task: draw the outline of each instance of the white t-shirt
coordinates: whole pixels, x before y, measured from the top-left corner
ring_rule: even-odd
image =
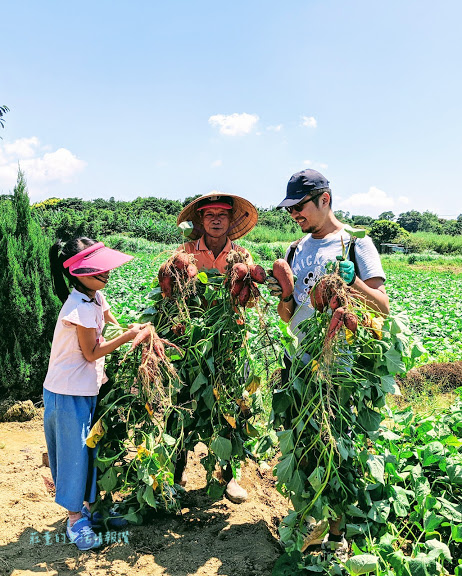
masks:
[[[296,248],[291,265],[293,272],[297,277],[294,289],[294,296],[296,308],[290,322],[290,329],[300,342],[302,335],[297,327],[302,321],[312,316],[314,309],[311,305],[309,291],[326,271],[326,264],[330,261],[335,261],[337,256],[342,256],[342,241],[347,249],[351,236],[343,229],[335,234],[329,234],[321,239],[315,239],[309,234],[300,241]],[[363,281],[374,277],[379,277],[385,280],[385,275],[379,255],[370,237],[360,238],[355,239],[354,249],[359,276]],[[290,249],[289,247],[285,257],[287,259]]]
[[[73,289],[60,311],[54,333],[48,371],[44,383],[44,388],[52,392],[65,395],[86,396],[93,396],[97,395],[102,384],[107,381],[104,371],[104,357],[92,362],[86,360],[79,345],[77,333],[77,324],[86,328],[95,328],[97,341],[103,342],[102,332],[104,325],[104,312],[110,308],[105,298],[101,292],[97,291],[95,295],[96,302],[92,302],[85,294]]]

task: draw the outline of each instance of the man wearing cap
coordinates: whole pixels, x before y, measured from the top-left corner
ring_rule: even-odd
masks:
[[[186,206],[179,215],[177,221],[178,225],[186,221],[192,222],[194,228],[189,236],[190,241],[179,247],[195,257],[198,270],[208,270],[215,269],[224,275],[227,262],[227,256],[231,250],[238,251],[246,255],[248,264],[253,263],[250,253],[244,248],[235,244],[234,240],[245,235],[256,225],[258,218],[257,210],[249,201],[234,195],[222,195],[216,191],[195,200]],[[222,471],[223,477],[227,484],[225,494],[233,503],[243,503],[247,498],[247,491],[240,486],[232,474],[231,466],[227,465]],[[175,480],[183,486],[186,482],[184,471],[188,454],[184,452],[178,456],[175,473]]]
[[[299,324],[314,313],[309,294],[314,285],[326,272],[326,264],[342,255],[342,246],[347,247],[352,240],[342,224],[335,216],[332,210],[332,193],[327,179],[320,173],[311,169],[307,169],[293,175],[288,182],[286,197],[277,207],[286,209],[306,235],[288,248],[286,257],[296,278],[293,294],[278,303],[278,312],[282,320],[290,324],[291,331],[300,341],[303,335],[298,328]],[[371,239],[367,236],[361,239],[357,238],[348,253],[350,260],[340,260],[339,265],[339,272],[346,283],[358,294],[363,296],[370,307],[382,314],[389,314],[389,300],[384,286],[385,276],[378,253]],[[347,544],[339,529],[340,520],[329,522],[329,533],[326,538],[330,548],[347,551]],[[280,297],[282,290],[273,277],[269,281],[270,293]],[[287,382],[291,363],[290,358],[286,357],[285,361],[286,367],[282,372],[283,383]],[[326,530],[327,526],[317,525],[310,535],[313,540]],[[307,363],[310,358],[303,358]]]

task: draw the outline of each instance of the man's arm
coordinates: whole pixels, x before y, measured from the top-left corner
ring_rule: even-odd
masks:
[[[389,313],[390,309],[389,298],[386,292],[383,279],[379,277],[370,278],[364,281],[357,276],[354,282],[351,286],[353,295],[356,295],[365,297],[366,303],[370,307],[380,313],[386,315]]]
[[[285,300],[281,300],[278,304],[277,310],[280,317],[284,322],[289,323],[289,322],[293,315],[295,310],[295,301],[293,297],[287,302],[283,301]]]

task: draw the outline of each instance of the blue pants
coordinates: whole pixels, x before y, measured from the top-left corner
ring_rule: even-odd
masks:
[[[44,389],[43,393],[45,410],[44,415],[44,427],[50,467],[56,490],[55,502],[70,511],[76,512],[81,510],[84,500],[93,503],[96,498],[96,474],[97,470],[94,463],[97,453],[97,448],[91,449],[84,443],[91,428],[97,401],[97,396],[76,396],[57,394]]]

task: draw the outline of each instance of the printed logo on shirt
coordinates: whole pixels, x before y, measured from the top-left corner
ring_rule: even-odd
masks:
[[[310,301],[309,293],[318,280],[324,275],[326,263],[331,259],[327,258],[324,258],[318,253],[313,263],[313,259],[311,255],[294,264],[293,271],[297,278],[297,283],[296,287],[298,292],[297,297],[301,304]]]

